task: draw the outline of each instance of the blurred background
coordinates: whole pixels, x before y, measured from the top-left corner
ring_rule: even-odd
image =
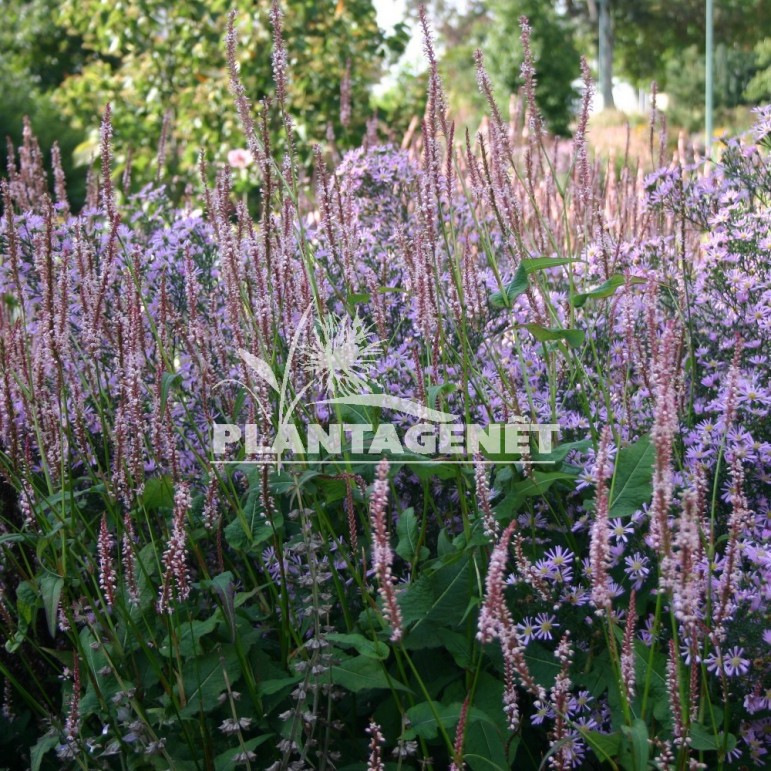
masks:
[[[166,125],[165,183],[180,196],[195,179],[197,158],[201,147],[213,163],[227,163],[228,153],[245,145],[228,89],[223,40],[228,10],[237,10],[241,76],[255,105],[272,94],[269,0],[3,0],[0,39],[0,131],[14,146],[21,142],[23,116],[27,115],[47,157],[52,143],[58,140],[75,207],[84,199],[86,171],[97,155],[99,120],[106,102],[112,103],[117,172],[130,165],[132,190],[154,180],[159,139]],[[673,138],[683,131],[695,145],[703,141],[705,78],[705,0],[437,0],[427,3],[452,112],[461,129],[477,130],[485,110],[476,87],[472,51],[481,47],[504,108],[520,87],[519,16],[529,16],[538,66],[539,104],[552,132],[569,138],[580,99],[579,55],[587,56],[598,82],[590,137],[600,152],[624,151],[628,124],[632,139],[645,136],[652,81],[658,82],[658,105],[666,114]],[[360,144],[366,135],[400,143],[424,112],[425,76],[417,18],[418,0],[283,0],[284,32],[291,62],[290,106],[298,127],[300,156],[309,162],[312,144],[322,143],[333,156]],[[714,134],[747,128],[751,106],[771,100],[771,0],[716,0],[714,12]],[[278,122],[269,126],[275,144],[281,144]],[[3,142],[1,160],[5,166],[9,150]]]

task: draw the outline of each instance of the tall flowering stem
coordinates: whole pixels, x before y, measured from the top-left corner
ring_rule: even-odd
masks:
[[[373,566],[379,582],[379,591],[383,604],[383,613],[391,628],[391,642],[399,642],[402,638],[402,616],[397,602],[392,571],[393,553],[390,545],[387,521],[388,485],[389,462],[384,457],[377,466],[376,477],[370,502],[370,519],[373,536],[372,556]]]
[[[543,687],[536,682],[530,671],[524,655],[525,645],[518,633],[511,612],[506,604],[504,593],[505,587],[505,575],[509,546],[517,525],[516,520],[509,524],[502,534],[491,555],[487,573],[485,599],[479,616],[477,638],[481,643],[488,643],[497,639],[501,645],[504,661],[504,682],[503,707],[509,729],[515,731],[519,729],[520,719],[517,691],[518,684],[525,688],[542,704],[546,703],[547,695]]]
[[[191,504],[188,485],[180,482],[175,493],[172,531],[169,544],[163,556],[164,570],[164,576],[157,607],[158,613],[170,613],[172,597],[175,589],[177,600],[184,601],[190,595],[190,581],[187,564],[186,531],[186,520]]]
[[[374,720],[371,720],[366,732],[370,735],[369,748],[369,758],[367,767],[367,771],[384,771],[384,767],[382,756],[382,746],[385,741],[381,728]]]
[[[603,615],[610,610],[611,600],[609,570],[610,556],[609,503],[609,492],[606,485],[607,468],[610,439],[610,427],[605,427],[602,433],[596,463],[596,489],[595,518],[591,529],[590,552],[591,584],[592,582],[591,598],[598,615]]]
[[[99,582],[104,594],[105,601],[109,607],[115,603],[116,582],[117,584],[112,553],[114,546],[114,540],[109,530],[107,523],[106,515],[103,515],[101,522],[98,543],[100,574]]]
[[[571,682],[569,674],[573,653],[570,641],[570,635],[567,631],[561,639],[556,652],[556,656],[560,665],[560,669],[551,692],[551,704],[555,717],[553,729],[550,733],[551,753],[549,760],[550,767],[556,771],[567,771],[573,767],[570,755],[570,746],[567,741]]]
[[[481,454],[477,453],[474,458],[474,468],[477,498],[477,504],[482,514],[482,518],[485,535],[490,538],[495,539],[499,533],[500,529],[491,507],[490,502],[490,491],[486,468],[484,464]]]

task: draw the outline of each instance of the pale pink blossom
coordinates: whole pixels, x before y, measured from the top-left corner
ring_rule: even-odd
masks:
[[[253,163],[253,157],[250,151],[246,149],[239,148],[231,150],[227,153],[227,159],[228,163],[232,168],[239,169],[245,169]]]

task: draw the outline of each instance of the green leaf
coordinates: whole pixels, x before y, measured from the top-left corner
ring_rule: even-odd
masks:
[[[148,511],[164,508],[173,508],[174,492],[172,479],[169,475],[150,478],[145,484],[141,499],[142,506]]]
[[[540,257],[542,258],[523,259],[518,267],[514,277],[510,283],[506,285],[503,292],[497,291],[490,295],[490,304],[497,308],[509,307],[516,298],[527,291],[529,284],[528,276],[534,272],[567,264],[576,261],[572,258],[556,258]]]
[[[511,767],[506,757],[505,744],[505,739],[491,721],[478,720],[468,726],[464,748],[464,759],[472,771],[508,771]]]
[[[471,644],[466,636],[458,632],[442,627],[437,627],[435,631],[436,635],[442,646],[452,657],[456,664],[463,669],[468,669],[472,668],[472,659]]]
[[[237,746],[230,749],[215,757],[214,762],[215,771],[231,771],[232,769],[241,768],[243,765],[243,761],[235,762],[235,756],[244,751],[252,751],[267,741],[276,737],[271,733],[264,733],[259,736],[245,741]]]
[[[161,655],[169,656],[173,650],[184,658],[203,655],[204,650],[201,642],[205,636],[211,633],[217,628],[219,613],[214,613],[206,620],[196,620],[182,624],[179,630],[175,632],[173,638],[166,637],[160,648]],[[174,648],[169,648],[173,641]]]
[[[725,743],[725,736],[723,732],[719,732],[716,737],[713,731],[698,723],[691,724],[690,732],[692,749],[699,751],[713,751],[722,750]],[[735,748],[737,741],[736,737],[732,734],[728,734],[727,751],[731,751]]]
[[[521,267],[517,271],[512,281],[506,285],[503,291],[497,291],[491,294],[489,299],[492,306],[498,308],[510,307],[516,298],[527,291],[529,284],[527,274]]]
[[[296,685],[303,678],[299,675],[291,677],[267,680],[261,682],[258,687],[259,694],[262,696],[269,696],[279,693],[283,690],[287,689]]]
[[[453,463],[444,463],[440,461],[434,462],[421,461],[413,463],[407,462],[406,465],[418,478],[424,481],[428,481],[435,478],[442,479],[451,479],[456,477],[458,473],[458,465]]]
[[[551,486],[557,482],[563,481],[572,483],[575,479],[574,475],[562,471],[544,472],[535,470],[532,477],[517,483],[513,485],[511,490],[500,502],[493,507],[496,516],[506,517],[517,511],[525,502],[527,498],[543,496]]]
[[[410,583],[401,590],[398,599],[398,603],[401,610],[404,624],[408,625],[423,618],[431,610],[435,597],[427,575],[421,575],[417,580]]]
[[[579,348],[583,343],[585,338],[585,334],[584,330],[555,328],[547,328],[535,323],[524,324],[524,326],[539,342],[560,341],[564,339],[572,348]]]
[[[224,537],[229,546],[237,550],[246,551],[259,545],[272,538],[275,532],[271,524],[262,513],[259,502],[259,493],[255,492],[248,495],[244,510],[244,517],[238,517],[228,524],[223,530]],[[274,515],[273,522],[278,529],[283,526],[283,516],[280,512]]]
[[[625,277],[620,274],[614,274],[604,283],[593,289],[583,293],[577,293],[571,297],[570,302],[573,307],[579,308],[583,306],[588,299],[602,299],[613,295],[617,289],[625,284]],[[631,284],[646,284],[645,279],[638,277],[633,277],[629,280]]]
[[[446,528],[442,528],[438,534],[437,543],[437,556],[441,558],[448,554],[452,553],[454,550],[453,544],[447,532]]]
[[[537,683],[547,688],[553,685],[554,681],[560,670],[560,666],[554,655],[545,648],[534,642],[528,646],[525,656],[532,675]]]
[[[175,373],[163,372],[161,379],[161,400],[160,404],[162,413],[165,409],[169,394],[172,388],[176,387],[182,383],[182,375],[179,373]]]
[[[371,640],[360,634],[352,633],[348,634],[342,633],[331,633],[324,635],[326,639],[342,647],[351,647],[355,648],[357,652],[366,657],[378,660],[384,660],[388,658],[390,652],[388,646],[381,641]]]
[[[232,686],[241,679],[241,666],[235,647],[227,645],[200,657],[191,658],[184,662],[183,673],[184,696],[186,704],[181,713],[184,717],[194,715],[202,711],[207,712],[219,706],[218,696],[227,689],[223,672],[227,670],[228,680]],[[182,694],[176,686],[177,695],[181,700]]]
[[[52,638],[56,636],[58,609],[61,595],[64,584],[64,580],[61,576],[50,574],[45,574],[40,581],[41,594],[49,633]]]
[[[419,547],[419,526],[417,517],[414,512],[413,508],[407,508],[400,516],[396,526],[396,531],[398,538],[398,542],[396,548],[396,552],[401,558],[410,563],[414,563],[429,556],[427,547]]]
[[[549,454],[533,453],[532,459],[539,461],[549,461],[556,464],[561,463],[570,452],[574,450],[585,450],[592,446],[590,438],[581,440],[570,442],[560,444],[553,448]]]
[[[27,625],[32,624],[39,605],[40,597],[30,582],[26,581],[21,581],[17,587],[16,593],[17,599],[17,609],[20,620]]]
[[[410,728],[405,733],[405,739],[411,739],[415,737],[421,737],[427,740],[437,739],[440,723],[449,734],[458,722],[462,707],[460,701],[445,705],[438,702],[432,702],[424,701],[408,709],[406,714],[410,722]]]
[[[428,407],[435,409],[437,408],[437,401],[440,396],[447,393],[451,393],[458,390],[458,386],[454,383],[444,383],[440,385],[429,386],[427,390],[427,395]]]
[[[631,446],[621,448],[617,454],[613,484],[611,494],[610,517],[621,517],[630,516],[640,509],[643,504],[651,501],[654,452],[650,439],[646,434]]]
[[[211,580],[210,585],[219,599],[222,608],[229,625],[231,632],[231,640],[235,639],[236,630],[235,613],[235,586],[232,572],[227,571],[216,576]]]
[[[600,761],[612,760],[616,758],[618,754],[622,737],[619,733],[605,734],[592,730],[579,727],[581,735]]]
[[[415,619],[410,612],[410,606],[399,598],[399,603],[402,610],[405,623],[409,623],[408,619],[416,621],[414,629],[425,622],[430,626],[438,623],[450,627],[461,623],[469,607],[469,595],[471,584],[471,573],[467,554],[460,555],[452,554],[446,563],[430,574],[421,575],[413,587],[425,582],[432,596],[430,607]]]
[[[628,750],[631,749],[631,768],[634,771],[644,771],[648,768],[649,752],[648,729],[644,720],[638,718],[633,721],[632,726],[622,726],[621,730],[631,746],[624,749]]]
[[[30,749],[30,771],[39,771],[43,758],[48,752],[59,744],[59,738],[58,733],[51,734],[49,733],[40,737],[34,746]]]
[[[382,664],[372,658],[363,655],[342,661],[331,669],[331,679],[333,684],[339,685],[354,693],[371,689],[389,689],[393,688],[404,691],[410,691],[407,687],[392,678],[387,677]]]

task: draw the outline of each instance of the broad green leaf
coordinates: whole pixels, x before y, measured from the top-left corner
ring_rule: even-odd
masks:
[[[421,462],[406,463],[407,467],[420,479],[426,481],[436,478],[441,479],[450,479],[456,477],[458,472],[458,465],[453,463],[444,463],[440,461],[432,462],[421,461]]]
[[[30,582],[26,581],[21,581],[17,587],[16,593],[17,597],[17,609],[20,619],[27,625],[32,624],[39,605],[40,598]]]
[[[239,516],[231,522],[222,530],[226,541],[232,548],[239,550],[247,550],[257,546],[271,539],[275,532],[270,522],[266,520],[258,506],[259,500],[259,493],[249,493],[244,509],[244,521]],[[283,516],[278,512],[272,519],[277,529],[283,525]]]
[[[175,373],[163,372],[161,379],[161,411],[165,410],[165,409],[171,389],[176,387],[182,383],[182,375],[179,373]]]
[[[428,406],[433,409],[437,409],[437,400],[441,395],[457,391],[458,387],[456,383],[444,383],[440,385],[429,386],[426,393],[427,396]]]
[[[532,458],[539,461],[550,461],[557,464],[564,460],[569,453],[574,450],[585,450],[592,446],[590,438],[561,444],[554,447],[549,454],[533,453]]]
[[[646,434],[631,446],[621,448],[617,454],[614,478],[611,492],[610,517],[621,517],[630,516],[640,509],[643,504],[651,501],[654,452],[650,439]]]
[[[454,553],[448,558],[448,562],[444,564],[437,570],[426,577],[433,595],[433,601],[430,608],[425,615],[418,619],[416,627],[425,622],[430,625],[440,623],[449,627],[460,624],[465,616],[469,606],[469,594],[471,587],[471,573],[467,553],[456,558]]]
[[[530,323],[523,326],[540,342],[558,341],[565,340],[572,348],[579,348],[583,343],[585,338],[585,334],[584,330],[555,328],[547,328],[535,323]]]
[[[35,745],[30,749],[30,771],[39,771],[44,756],[52,749],[60,743],[58,732],[53,734],[49,733],[45,734],[39,738]]]
[[[451,737],[460,717],[464,705],[458,701],[447,704],[424,701],[408,709],[406,714],[409,719],[409,728],[405,733],[405,739],[411,739],[419,736],[427,740],[432,740],[438,738],[441,725]],[[495,723],[482,709],[472,706],[467,711],[467,725],[470,726],[478,722],[485,722],[495,730]]]
[[[164,508],[173,508],[174,494],[173,483],[170,476],[166,475],[149,479],[145,484],[141,499],[142,506],[148,511]]]
[[[299,676],[267,680],[261,682],[258,686],[258,690],[261,696],[269,696],[278,693],[288,688],[293,687],[303,678]]]
[[[506,285],[503,291],[497,291],[492,293],[489,299],[492,306],[498,308],[510,307],[516,298],[527,291],[529,285],[527,273],[520,268],[517,271],[512,281]]]
[[[229,625],[231,632],[231,639],[234,640],[236,632],[235,619],[235,585],[233,579],[233,575],[229,570],[216,576],[211,580],[210,585],[219,599],[224,613]]]
[[[464,759],[472,771],[509,771],[511,766],[507,759],[505,747],[506,737],[500,733],[492,721],[477,720],[468,726],[464,748]]]
[[[437,556],[440,558],[454,551],[454,548],[451,540],[447,532],[446,528],[442,528],[439,533],[437,541]]]
[[[438,702],[431,703],[424,701],[408,709],[406,714],[410,722],[410,726],[404,737],[410,739],[418,736],[428,740],[436,739],[439,734],[439,723],[451,735],[458,721],[463,705],[459,702],[445,705]]]
[[[701,751],[713,751],[722,750],[725,742],[725,736],[723,732],[719,732],[717,736],[710,729],[699,723],[695,723],[691,725],[690,733],[691,739],[690,745],[694,750]],[[727,751],[731,751],[735,748],[737,741],[736,737],[732,734],[728,734]]]
[[[571,482],[575,481],[575,476],[566,472],[558,471],[545,472],[536,470],[531,478],[524,480],[513,485],[511,491],[497,504],[492,508],[497,516],[505,517],[515,512],[523,505],[528,498],[541,496],[545,494],[553,484],[560,481]]]
[[[581,735],[600,761],[614,760],[618,755],[622,737],[619,733],[605,734],[600,732],[579,727]]]
[[[572,306],[578,308],[583,306],[588,299],[602,299],[613,295],[617,289],[625,284],[625,277],[620,274],[613,274],[607,281],[595,288],[587,292],[574,294],[570,300]],[[646,280],[639,277],[631,277],[630,284],[644,284]]]
[[[381,641],[373,640],[367,638],[360,634],[352,633],[348,634],[344,633],[332,633],[325,635],[325,639],[342,647],[353,647],[357,652],[366,657],[378,660],[384,660],[388,658],[390,652],[388,646]]]
[[[630,747],[621,749],[627,749],[631,751],[631,764],[630,771],[644,771],[648,768],[649,752],[648,727],[644,720],[638,718],[633,721],[632,726],[621,726],[622,734],[627,738]]]
[[[428,555],[428,551],[426,547],[419,547],[419,534],[420,530],[417,517],[414,512],[413,508],[407,508],[400,516],[396,526],[396,530],[398,541],[396,548],[396,552],[401,558],[410,563],[414,563],[421,559],[425,559]]]
[[[472,667],[472,647],[466,635],[460,633],[443,627],[436,627],[436,634],[445,650],[450,654],[457,665],[463,669],[468,669]]]
[[[410,583],[401,590],[398,599],[398,603],[402,612],[403,624],[408,625],[425,617],[431,609],[435,599],[434,592],[427,575],[421,575],[417,580]]]
[[[231,687],[241,678],[241,668],[240,661],[234,647],[227,645],[200,657],[189,658],[183,664],[183,694],[176,685],[177,698],[186,702],[182,712],[183,716],[195,715],[201,711],[207,712],[220,706],[218,696],[227,689],[223,672],[226,670]]]
[[[57,626],[59,602],[64,584],[64,580],[61,576],[50,574],[46,574],[41,578],[40,583],[41,594],[50,636],[55,638]]]
[[[547,688],[552,686],[560,670],[559,663],[551,652],[537,643],[533,642],[528,646],[525,656],[531,672],[535,680],[541,685]]]
[[[364,655],[342,661],[331,669],[331,677],[332,683],[339,685],[354,693],[370,689],[395,689],[409,692],[408,688],[393,678],[389,679],[386,675],[383,665],[376,660]]]
[[[497,308],[509,307],[516,298],[527,291],[529,284],[528,276],[537,271],[560,266],[576,261],[572,258],[554,258],[543,257],[522,260],[511,282],[505,287],[503,292],[497,291],[490,295],[490,303]]]
[[[235,756],[244,751],[252,751],[270,739],[275,739],[275,735],[271,733],[264,733],[259,736],[245,741],[241,744],[226,751],[214,758],[214,765],[215,771],[230,771],[237,768],[243,768],[243,761],[235,761]]]
[[[218,623],[218,617],[221,618],[220,614],[217,612],[204,620],[196,620],[181,624],[179,632],[175,633],[173,640],[174,652],[185,658],[202,655],[204,650],[202,644],[203,638],[215,630]],[[173,650],[169,648],[171,639],[167,636],[160,648],[160,653],[164,656],[169,656]]]

